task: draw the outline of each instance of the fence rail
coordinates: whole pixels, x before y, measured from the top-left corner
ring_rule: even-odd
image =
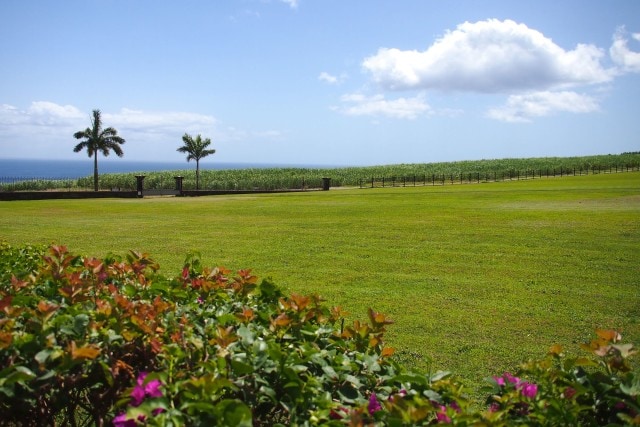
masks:
[[[374,177],[361,179],[359,184],[360,188],[398,187],[455,184],[464,184],[535,179],[569,176],[592,175],[604,173],[619,173],[636,171],[640,170],[640,166],[636,165],[612,166],[608,168],[595,167],[591,168],[552,168],[533,170],[514,170],[486,172],[468,172],[414,175],[408,176]]]

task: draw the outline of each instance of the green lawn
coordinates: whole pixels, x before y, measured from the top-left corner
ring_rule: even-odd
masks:
[[[0,238],[13,245],[57,243],[67,245],[73,252],[99,256],[112,252],[124,255],[130,248],[152,254],[167,275],[177,274],[188,251],[200,251],[205,265],[223,265],[232,269],[251,268],[259,277],[269,277],[290,291],[321,294],[332,305],[341,305],[358,318],[365,319],[368,306],[395,319],[387,337],[401,359],[419,369],[452,370],[476,386],[484,377],[515,368],[520,361],[543,356],[551,343],[559,342],[574,353],[578,343],[589,340],[595,327],[620,328],[625,339],[640,343],[640,172],[480,184],[374,189],[348,189],[320,192],[181,198],[165,198],[0,202]]]

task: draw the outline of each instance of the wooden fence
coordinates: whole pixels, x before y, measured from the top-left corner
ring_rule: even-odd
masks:
[[[631,166],[613,166],[609,168],[596,167],[584,169],[569,168],[530,170],[518,171],[518,170],[494,172],[464,172],[444,174],[427,174],[397,177],[396,176],[386,177],[373,177],[360,179],[359,188],[405,187],[410,186],[416,186],[458,184],[466,184],[486,182],[493,182],[534,179],[569,176],[591,175],[605,173],[617,173],[637,171],[640,170],[640,166],[635,165]]]

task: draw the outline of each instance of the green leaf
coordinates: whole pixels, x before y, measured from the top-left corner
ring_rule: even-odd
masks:
[[[418,384],[426,387],[429,383],[426,377],[422,375],[415,373],[407,373],[396,376],[393,381],[401,383],[407,383]]]
[[[237,359],[232,359],[231,362],[231,366],[233,370],[236,375],[240,376],[252,373],[253,371],[253,366]]]
[[[87,314],[82,313],[75,316],[73,323],[73,329],[77,336],[81,336],[85,335],[90,320]]]
[[[3,385],[8,384],[6,385],[11,385],[17,383],[25,385],[25,381],[29,381],[35,378],[37,376],[29,368],[22,366],[14,366],[11,373],[4,378]]]
[[[323,372],[327,375],[330,380],[336,380],[339,378],[337,373],[336,372],[333,368],[333,367],[327,365],[322,367]]]
[[[451,374],[450,372],[446,371],[439,371],[434,374],[430,377],[431,382],[435,382],[441,380],[450,376]]]
[[[239,327],[238,328],[236,333],[246,345],[250,345],[254,343],[255,335],[253,331],[245,325],[244,324]],[[260,342],[264,344],[263,340],[258,342]],[[266,343],[265,345],[265,351],[266,349]]]
[[[45,364],[46,361],[50,356],[53,350],[46,348],[37,353],[34,357],[35,360],[40,364]]]
[[[231,427],[252,427],[253,423],[251,411],[249,407],[242,402],[234,400],[224,400],[216,405],[217,412],[221,415],[222,421],[220,424]]]

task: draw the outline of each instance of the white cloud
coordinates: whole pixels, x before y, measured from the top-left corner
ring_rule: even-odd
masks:
[[[613,78],[613,70],[605,69],[600,62],[604,55],[603,50],[592,45],[580,44],[573,50],[565,50],[538,31],[510,20],[501,21],[493,19],[472,23],[466,22],[457,26],[456,30],[448,32],[424,51],[382,48],[374,55],[365,59],[362,64],[365,70],[371,73],[372,79],[386,89],[398,90],[407,89],[434,89],[490,93],[530,90],[544,90],[607,82]]]
[[[121,133],[127,131],[140,134],[141,133],[151,135],[155,134],[168,135],[181,135],[185,132],[189,133],[194,132],[204,134],[213,131],[217,121],[214,117],[195,113],[183,112],[147,112],[123,108],[119,113],[103,113],[103,120],[106,125],[115,127]]]
[[[598,104],[592,97],[569,91],[552,92],[545,91],[518,95],[510,95],[505,106],[498,108],[489,110],[488,117],[501,121],[512,122],[530,122],[533,118],[547,116],[559,112],[586,113],[598,111]]]
[[[292,9],[296,9],[298,6],[298,0],[280,0],[284,3],[288,4]]]
[[[245,131],[231,128],[221,130],[219,121],[213,116],[189,112],[151,112],[123,108],[119,112],[113,113],[102,111],[103,126],[114,127],[126,141],[125,154],[138,158],[151,159],[173,154],[184,133],[199,134],[211,138],[216,142],[221,141],[233,142],[245,140],[275,140],[283,135],[276,130],[256,131]],[[21,109],[11,105],[0,105],[0,155],[8,157],[41,157],[60,158],[73,156],[71,148],[78,142],[73,138],[73,133],[91,126],[91,111],[84,112],[73,106],[56,104],[52,102],[40,101],[32,103],[27,109]]]
[[[319,74],[318,79],[319,80],[331,85],[337,85],[341,84],[347,80],[349,76],[345,73],[343,73],[339,75],[334,75],[324,71]]]
[[[338,82],[338,77],[337,77],[326,72],[321,72],[318,78],[320,80],[330,84],[337,84]]]
[[[628,41],[624,27],[620,27],[614,35],[613,43],[609,51],[612,61],[624,72],[640,72],[640,52],[635,52],[630,50],[627,44]],[[630,36],[636,41],[640,41],[640,33],[635,33]]]
[[[392,100],[388,100],[382,95],[367,96],[360,94],[349,94],[341,96],[342,106],[333,108],[346,115],[355,116],[382,116],[403,119],[414,119],[421,115],[429,112],[430,108],[422,95],[410,98],[399,98]]]

